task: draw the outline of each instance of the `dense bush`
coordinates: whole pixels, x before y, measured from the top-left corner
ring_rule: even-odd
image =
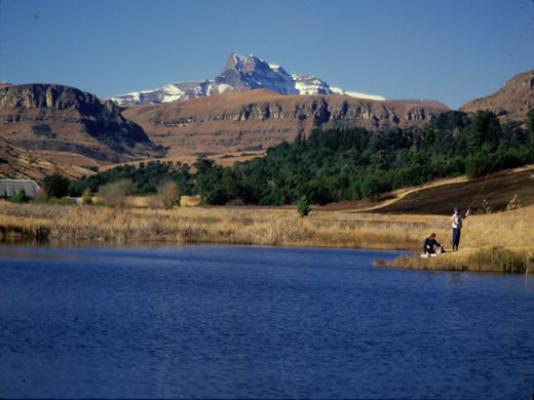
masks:
[[[50,197],[60,198],[69,195],[69,189],[70,183],[69,179],[65,177],[58,173],[53,174],[48,176],[44,179],[44,187],[47,194]]]
[[[23,203],[29,200],[24,189],[21,189],[15,193],[9,200],[15,203]]]

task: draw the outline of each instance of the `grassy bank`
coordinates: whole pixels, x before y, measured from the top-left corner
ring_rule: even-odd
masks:
[[[458,252],[445,254],[431,258],[422,258],[417,254],[399,257],[392,261],[376,260],[374,266],[426,270],[455,271],[488,272],[511,273],[534,273],[534,248],[513,248],[513,249],[497,246],[487,246],[477,249],[464,249]]]
[[[70,241],[75,240],[87,240],[118,243],[130,241],[150,242],[244,244],[287,246],[313,246],[382,249],[398,249],[420,251],[422,241],[430,232],[436,232],[439,241],[448,245],[450,238],[449,220],[448,216],[424,215],[390,215],[327,211],[312,211],[308,217],[302,218],[292,209],[246,208],[233,207],[183,208],[164,210],[35,204],[15,204],[0,201],[0,240],[16,239],[20,237]],[[514,252],[520,258],[534,250],[534,232],[531,225],[534,215],[534,206],[502,213],[471,216],[465,222],[460,252],[424,260],[417,257],[399,259],[387,266],[403,268],[512,271],[517,272],[522,268],[508,268],[508,262],[501,263],[487,262],[487,257],[493,260],[496,256],[487,256],[480,249],[496,248]]]

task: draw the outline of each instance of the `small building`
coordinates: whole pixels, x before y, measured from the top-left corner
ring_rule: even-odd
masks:
[[[20,190],[24,190],[26,196],[30,198],[34,198],[39,190],[41,190],[40,186],[35,181],[31,180],[9,179],[0,179],[0,198],[9,198],[17,194]]]

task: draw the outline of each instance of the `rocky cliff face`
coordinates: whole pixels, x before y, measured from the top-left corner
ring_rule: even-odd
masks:
[[[35,151],[61,153],[66,153],[96,160],[113,162],[142,157],[160,152],[140,126],[124,118],[119,108],[112,101],[101,101],[94,95],[77,89],[61,85],[47,84],[27,84],[4,87],[0,89],[0,135],[14,145]]]
[[[224,84],[232,86],[234,90],[239,92],[257,89],[268,89],[283,95],[300,94],[295,85],[294,79],[282,67],[268,63],[261,59],[255,56],[243,57],[234,53],[230,55],[223,73],[215,78],[215,82],[219,84]]]
[[[328,95],[284,96],[266,90],[256,90],[242,93],[230,93],[205,99],[200,99],[159,105],[131,107],[125,111],[125,115],[142,126],[154,142],[169,148],[169,155],[179,156],[184,154],[207,153],[219,153],[257,149],[263,149],[286,140],[293,140],[299,132],[306,134],[312,129],[321,128],[325,129],[363,127],[373,130],[396,126],[403,127],[424,124],[430,120],[431,116],[446,111],[446,107],[414,101],[382,101],[360,100],[345,96]]]
[[[534,70],[529,71],[517,75],[509,81],[500,89],[496,92],[488,96],[473,100],[463,105],[460,110],[466,112],[475,112],[479,110],[489,110],[495,112],[501,119],[508,120],[524,120],[527,112],[534,107]]]

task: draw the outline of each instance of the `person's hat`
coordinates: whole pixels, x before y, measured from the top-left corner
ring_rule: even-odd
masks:
[[[452,210],[457,213],[458,211],[459,213],[459,208],[457,207],[456,207]]]

